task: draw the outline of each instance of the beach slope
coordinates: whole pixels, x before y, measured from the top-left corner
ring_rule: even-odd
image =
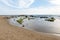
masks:
[[[2,16],[0,16],[0,40],[60,40],[60,37],[55,36],[43,33],[39,33],[35,32],[25,29],[11,25],[8,23],[6,18]]]

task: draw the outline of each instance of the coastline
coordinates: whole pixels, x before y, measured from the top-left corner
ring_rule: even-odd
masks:
[[[39,33],[28,30],[20,27],[18,27],[11,25],[8,23],[6,18],[2,16],[0,16],[0,40],[60,40],[60,37],[56,36],[43,33]]]

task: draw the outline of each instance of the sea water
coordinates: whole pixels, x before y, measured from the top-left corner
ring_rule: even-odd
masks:
[[[56,34],[60,34],[60,17],[54,16],[53,17],[57,20],[53,21],[55,22],[45,21],[45,18],[39,18],[39,15],[38,17],[34,19],[28,20],[28,18],[24,19],[22,24],[19,24],[16,20],[20,18],[21,17],[15,18],[10,18],[9,21],[10,24],[20,27],[22,27],[23,24],[24,26],[24,28],[29,29],[40,32],[51,33]]]

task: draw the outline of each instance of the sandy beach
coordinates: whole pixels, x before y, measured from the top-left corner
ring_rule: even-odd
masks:
[[[34,32],[20,27],[18,27],[11,25],[8,23],[6,18],[2,16],[0,16],[0,40],[60,40],[60,37],[56,36],[43,33]]]

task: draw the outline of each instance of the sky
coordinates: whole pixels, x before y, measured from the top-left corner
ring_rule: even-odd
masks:
[[[50,14],[55,15],[57,14],[58,16],[60,13],[60,0],[0,0],[0,15],[27,15],[25,14],[30,15],[38,15],[42,14],[42,15],[47,14],[50,15],[48,14],[52,15]]]

